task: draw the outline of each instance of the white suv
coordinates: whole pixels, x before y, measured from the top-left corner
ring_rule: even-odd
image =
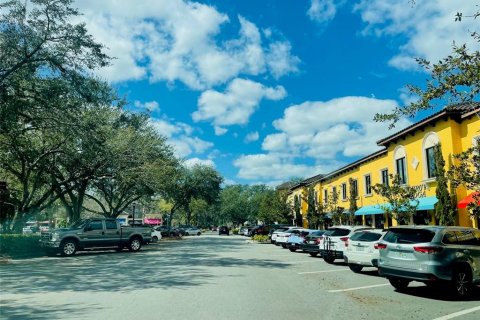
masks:
[[[274,237],[273,236],[276,235],[275,239],[275,243],[276,245],[280,245],[284,248],[288,247],[287,246],[288,238],[292,233],[299,232],[304,229],[301,227],[291,227],[281,232],[275,232],[272,234],[272,239],[274,239]]]
[[[354,232],[359,230],[363,230],[372,229],[371,227],[363,226],[333,226],[325,233],[320,245],[320,254],[323,258],[325,262],[329,263],[333,263],[335,259],[343,259],[348,243],[349,236]]]
[[[382,240],[387,231],[380,229],[373,229],[371,230],[363,230],[357,231],[350,235],[344,256],[345,262],[347,262],[351,270],[356,273],[360,272],[365,267],[378,267],[379,254],[378,242]]]

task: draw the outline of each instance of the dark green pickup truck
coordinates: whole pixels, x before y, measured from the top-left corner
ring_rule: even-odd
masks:
[[[151,228],[122,226],[114,219],[91,218],[78,221],[68,228],[55,229],[48,232],[42,232],[41,237],[40,244],[47,252],[47,254],[51,255],[59,253],[63,256],[73,256],[75,252],[87,249],[106,248],[112,248],[121,251],[125,247],[132,251],[139,251],[143,243],[149,243],[151,240]]]

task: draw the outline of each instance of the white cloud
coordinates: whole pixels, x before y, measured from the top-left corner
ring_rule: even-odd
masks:
[[[193,113],[192,117],[194,121],[212,121],[215,127],[220,127],[238,124],[247,124],[251,115],[252,115],[262,99],[277,100],[283,99],[286,95],[286,91],[281,85],[274,88],[266,87],[259,83],[249,80],[236,78],[227,87],[224,93],[213,90],[208,90],[202,93],[198,100],[198,110]],[[220,133],[224,132],[216,129],[216,133]]]
[[[296,71],[299,59],[292,54],[289,42],[285,40],[277,41],[271,36],[263,35],[255,24],[240,16],[234,18],[239,20],[240,26],[237,37],[224,34],[224,27],[230,23],[230,17],[218,11],[215,7],[191,1],[181,0],[143,0],[141,5],[134,1],[122,0],[83,0],[76,2],[90,31],[98,41],[106,45],[108,54],[117,58],[111,66],[100,71],[101,75],[111,81],[136,80],[146,78],[153,82],[164,81],[173,84],[178,81],[184,83],[190,88],[202,90],[223,84],[238,76],[270,75],[277,77]],[[270,60],[273,54],[278,61],[275,66]]]
[[[160,110],[158,102],[154,101],[151,101],[143,103],[137,100],[138,101],[134,101],[134,106],[139,109],[144,109],[150,112],[158,111]]]
[[[214,129],[215,135],[219,136],[223,135],[228,132],[228,129],[222,127],[216,126],[214,126]]]
[[[373,116],[377,113],[385,113],[390,112],[399,105],[393,100],[383,100],[365,97],[345,97],[323,102],[306,102],[299,105],[295,105],[285,109],[283,118],[274,121],[274,127],[281,132],[266,137],[263,144],[264,151],[302,154],[317,160],[324,159],[330,160],[334,159],[339,155],[350,157],[364,156],[379,149],[375,142],[385,136],[388,129],[388,124],[373,121]],[[397,127],[408,125],[409,121],[403,120]]]
[[[286,108],[283,117],[273,122],[274,126],[279,132],[266,136],[262,144],[262,149],[266,152],[261,154],[243,155],[234,161],[234,166],[239,169],[238,177],[253,180],[286,180],[292,177],[308,177],[322,173],[328,173],[339,168],[354,159],[367,155],[380,149],[375,142],[388,135],[388,123],[378,123],[373,121],[374,113],[386,113],[399,106],[395,100],[383,100],[365,97],[344,97],[324,102],[320,101],[308,102]],[[411,124],[406,119],[397,124],[396,130]],[[309,165],[297,163],[299,159],[303,162],[308,161]]]
[[[195,158],[191,158],[184,161],[184,164],[188,167],[192,167],[199,164],[200,165],[209,166],[215,168],[215,163],[210,159],[199,159],[201,158],[193,157]]]
[[[150,119],[152,125],[157,131],[159,133],[167,138],[169,143],[174,147],[176,156],[183,158],[193,154],[202,154],[213,147],[213,143],[201,139],[193,135],[196,130],[187,124],[179,122],[175,122],[166,118],[161,119],[155,118]]]
[[[244,140],[244,142],[248,143],[256,141],[259,139],[259,134],[256,130],[255,132],[251,132],[247,134]]]
[[[364,35],[372,34],[379,37],[384,36],[392,37],[400,35],[405,36],[407,40],[400,48],[398,54],[391,58],[389,64],[399,69],[404,70],[418,69],[418,65],[413,58],[424,58],[431,61],[436,62],[450,54],[454,40],[459,44],[468,43],[471,48],[479,48],[479,44],[470,37],[470,31],[476,30],[478,20],[471,18],[465,18],[460,22],[455,22],[455,14],[462,11],[464,15],[470,15],[478,11],[477,3],[471,0],[443,1],[418,1],[412,6],[403,1],[391,0],[362,0],[354,9],[361,14],[362,19],[366,24]]]
[[[234,161],[233,165],[239,169],[238,177],[245,179],[258,181],[263,180],[271,180],[284,181],[294,177],[299,177],[306,178],[322,172],[327,173],[341,166],[341,163],[336,161],[325,162],[321,165],[316,165],[314,166],[302,164],[296,164],[293,159],[279,154],[270,153],[268,154],[261,154],[243,155]]]
[[[307,13],[310,19],[319,23],[324,24],[330,22],[335,17],[336,13],[336,9],[335,0],[311,0],[311,3]]]

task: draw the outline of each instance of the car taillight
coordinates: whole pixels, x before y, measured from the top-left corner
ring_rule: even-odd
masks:
[[[343,237],[339,239],[344,242],[346,248],[347,246],[348,248],[348,237]]]
[[[376,243],[375,245],[374,243],[374,248],[377,249],[386,249],[387,247],[387,245],[382,243]]]
[[[442,247],[432,246],[415,246],[413,247],[416,252],[431,254],[435,254],[440,252],[444,249]]]

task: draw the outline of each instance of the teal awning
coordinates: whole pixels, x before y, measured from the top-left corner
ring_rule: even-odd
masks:
[[[432,197],[426,197],[418,198],[414,203],[412,200],[412,206],[418,200],[418,204],[417,211],[424,210],[430,210],[434,209],[434,205],[438,202],[438,199],[434,196],[430,196]],[[381,208],[380,206],[389,206],[389,204],[384,204],[380,205],[376,205],[364,206],[355,212],[355,215],[364,215],[379,214],[383,214],[384,212]]]
[[[418,198],[419,206],[418,204],[417,210],[430,210],[434,209],[434,205],[438,202],[438,199],[434,196],[430,196],[432,197],[426,197]]]
[[[356,216],[361,215],[382,214],[385,212],[379,207],[381,206],[377,205],[371,205],[369,206],[364,206],[355,212],[355,214]]]

